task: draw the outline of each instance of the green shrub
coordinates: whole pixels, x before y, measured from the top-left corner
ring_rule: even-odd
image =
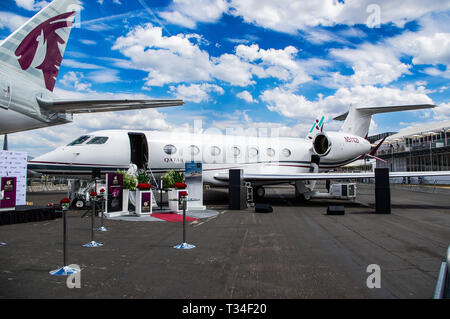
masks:
[[[137,182],[136,178],[133,176],[127,173],[127,171],[123,170],[119,170],[116,172],[123,175],[123,185],[124,189],[127,189],[132,191],[136,190]]]
[[[175,183],[184,183],[185,181],[185,177],[183,172],[175,171],[176,170],[171,170],[162,176],[163,184],[163,189],[172,188]]]
[[[137,184],[144,183],[150,183],[150,176],[145,169],[141,169],[137,171]]]

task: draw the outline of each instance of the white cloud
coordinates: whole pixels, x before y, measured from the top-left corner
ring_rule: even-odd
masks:
[[[120,73],[116,70],[108,69],[102,69],[102,70],[91,72],[86,76],[88,79],[96,83],[108,83],[119,82],[120,78],[118,77],[118,73]]]
[[[365,43],[360,46],[356,49],[351,49],[347,48],[343,49],[333,49],[329,52],[331,56],[348,64],[352,67],[354,74],[348,77],[341,78],[354,86],[380,84],[385,85],[397,80],[402,74],[409,73],[410,66],[402,63],[399,58],[391,48],[387,47],[382,44],[376,45]]]
[[[139,69],[148,72],[145,86],[161,86],[172,83],[208,82],[215,79],[237,86],[242,87],[255,84],[254,77],[266,78],[271,77],[290,82],[293,87],[311,80],[295,58],[298,50],[291,46],[279,50],[273,49],[260,49],[258,45],[247,46],[239,45],[236,49],[236,54],[226,53],[218,57],[210,57],[208,52],[200,48],[198,42],[205,42],[202,38],[195,34],[180,34],[173,36],[163,36],[161,28],[147,24],[143,26],[138,26],[125,36],[118,38],[113,48],[119,51],[129,59],[129,61],[120,60],[116,61],[116,66]]]
[[[0,11],[0,28],[6,28],[10,30],[12,32],[14,31],[27,22],[28,18],[23,17],[9,12]]]
[[[248,103],[255,103],[257,102],[249,92],[245,90],[241,92],[236,95],[237,97],[244,100]]]
[[[235,55],[225,53],[221,57],[213,59],[214,63],[213,70],[213,76],[220,80],[227,82],[233,85],[240,86],[247,86],[256,83],[252,79],[253,76],[252,71],[252,66],[250,63],[243,61]]]
[[[84,77],[83,73],[71,71],[67,73],[63,75],[63,77],[59,82],[66,87],[75,89],[77,91],[90,91],[91,84],[89,83],[83,83]]]
[[[450,102],[448,103],[443,103],[439,104],[436,108],[433,109],[434,119],[437,120],[449,120],[450,118]]]
[[[413,32],[409,31],[395,37],[386,40],[386,46],[388,46],[404,55],[413,56],[412,63],[416,65],[423,64],[441,64],[450,65],[450,28],[448,24],[450,14],[440,14],[427,16],[419,20],[421,28],[418,32]]]
[[[148,72],[146,86],[160,86],[170,83],[206,81],[210,80],[213,67],[207,52],[202,50],[196,45],[191,42],[192,35],[187,36],[182,34],[168,37],[162,35],[162,29],[158,27],[153,27],[150,23],[143,26],[139,26],[130,32],[125,36],[117,39],[113,49],[119,50],[124,55],[129,58],[131,63],[134,68],[143,70]]]
[[[371,18],[374,12],[370,10],[369,5],[374,4],[373,0],[346,0],[344,3],[333,0],[313,1],[302,1],[280,0],[276,1],[266,0],[249,0],[245,1],[237,0],[232,0],[230,12],[234,15],[242,17],[244,21],[281,32],[292,33],[321,25],[322,26],[333,26],[337,24],[343,24],[351,26],[358,24],[366,24]],[[381,0],[376,2],[380,12],[380,23],[387,23],[392,22],[402,27],[405,22],[411,21],[421,17],[430,12],[442,12],[448,10],[450,7],[449,1],[434,0],[430,1],[411,0],[406,3],[400,0]]]
[[[170,91],[178,98],[196,103],[205,102],[210,100],[210,93],[216,93],[220,95],[224,95],[224,90],[219,86],[212,84],[208,84],[192,84],[188,86],[184,85],[180,85],[176,87],[174,86],[170,86]]]
[[[195,28],[198,22],[205,23],[209,23],[216,22],[228,8],[228,4],[226,0],[174,0],[168,11],[161,12],[160,16],[168,22],[190,28]]]
[[[277,88],[264,91],[260,97],[262,101],[267,103],[268,109],[272,111],[277,112],[284,116],[304,121],[312,121],[316,118],[325,115],[331,117],[336,116],[347,111],[350,105],[361,106],[405,105],[408,104],[424,104],[433,103],[432,99],[427,96],[426,91],[424,87],[407,86],[402,89],[385,87],[381,88],[370,86],[359,86],[351,88],[340,88],[332,95],[325,97],[319,96],[319,100],[309,101],[306,97],[281,88]]]
[[[49,4],[50,3],[46,1],[26,0],[15,0],[17,6],[25,9],[31,11],[37,11],[41,9]]]

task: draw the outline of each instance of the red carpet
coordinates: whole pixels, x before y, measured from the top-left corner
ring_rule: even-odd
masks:
[[[183,217],[182,213],[181,215],[173,213],[153,213],[155,214],[151,214],[151,216],[157,218],[170,222],[181,222],[183,221]],[[186,221],[195,221],[198,219],[190,217],[186,216]]]

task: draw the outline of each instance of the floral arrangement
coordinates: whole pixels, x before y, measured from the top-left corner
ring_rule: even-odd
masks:
[[[65,198],[61,199],[60,203],[63,209],[68,209],[70,205],[71,201],[69,198]]]
[[[184,173],[178,171],[172,170],[171,170],[162,176],[163,184],[163,188],[166,189],[173,187],[175,187],[174,184],[177,183],[183,183],[185,182],[185,178]]]
[[[188,196],[188,192],[187,191],[183,191],[179,193],[180,197],[183,198],[187,197]]]
[[[97,192],[93,191],[90,193],[90,197],[93,198],[97,197],[98,196]]]
[[[139,183],[137,186],[138,189],[141,190],[150,190],[152,188],[150,184],[146,183]]]
[[[105,192],[105,190],[106,189],[102,188],[100,190],[100,195],[103,196]]]
[[[133,191],[136,189],[137,181],[136,177],[128,173],[124,170],[119,170],[116,172],[123,175],[123,188],[128,190]]]
[[[174,187],[178,189],[183,189],[187,188],[187,185],[184,183],[183,183],[177,182],[179,183],[174,183],[173,186]]]
[[[149,183],[150,179],[150,175],[143,169],[139,169],[137,172],[136,179],[138,184],[145,183]]]

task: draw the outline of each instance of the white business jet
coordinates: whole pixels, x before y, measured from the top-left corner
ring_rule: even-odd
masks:
[[[102,173],[113,172],[119,169],[127,169],[132,162],[140,168],[148,168],[157,176],[171,169],[183,171],[185,162],[194,161],[203,162],[203,179],[205,184],[226,187],[228,183],[228,169],[243,169],[245,180],[252,183],[258,196],[264,196],[264,185],[289,183],[295,186],[297,195],[306,200],[314,197],[315,180],[373,178],[375,173],[345,173],[327,172],[368,155],[373,157],[378,145],[373,145],[366,140],[372,115],[378,113],[413,110],[434,107],[434,105],[407,105],[402,106],[368,107],[350,107],[348,112],[335,119],[345,121],[339,132],[323,132],[323,119],[316,122],[306,138],[286,138],[266,135],[264,136],[244,136],[201,133],[181,133],[150,131],[116,130],[97,131],[80,137],[67,145],[29,161],[29,169],[45,174],[90,175],[93,168],[100,168]],[[441,176],[450,175],[448,172],[390,172],[391,177]]]
[[[69,123],[73,121],[73,114],[116,111],[184,105],[183,100],[75,100],[58,98],[53,92],[56,80],[62,61],[64,53],[75,18],[80,8],[78,0],[54,0],[6,39],[0,43],[0,134],[5,134]]]

